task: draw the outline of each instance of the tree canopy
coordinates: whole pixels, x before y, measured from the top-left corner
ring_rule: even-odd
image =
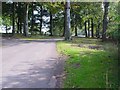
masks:
[[[95,38],[106,38],[117,39],[119,35],[117,32],[118,32],[118,11],[117,6],[118,8],[118,3],[116,2],[91,2],[70,2],[70,6],[66,3],[68,2],[16,2],[9,4],[11,3],[2,2],[2,8],[1,25],[6,26],[6,32],[7,34],[8,27],[12,26],[12,33],[20,33],[26,36],[29,36],[35,34],[45,35],[58,36],[65,36],[66,34],[70,37],[73,36],[77,36],[82,35],[82,36],[90,38],[90,37]],[[70,28],[66,28],[69,26],[68,23],[70,24]],[[67,9],[69,9],[70,7],[70,12]],[[69,12],[70,13],[70,17],[69,14]],[[70,32],[65,32],[68,31]]]

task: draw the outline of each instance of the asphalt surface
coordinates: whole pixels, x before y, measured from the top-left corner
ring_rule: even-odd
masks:
[[[56,88],[57,83],[59,83],[56,78],[57,75],[62,73],[63,66],[61,67],[62,64],[59,58],[59,56],[56,49],[56,41],[59,41],[56,39],[38,40],[29,41],[23,40],[9,40],[4,39],[3,41],[2,39],[2,47],[0,47],[0,50],[2,50],[2,88]],[[58,86],[59,88],[59,85]]]

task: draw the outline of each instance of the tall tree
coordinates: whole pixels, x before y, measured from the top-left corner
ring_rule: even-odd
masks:
[[[98,24],[96,28],[96,37],[99,38],[100,38],[100,22],[98,20]]]
[[[90,19],[88,19],[88,37],[90,37]]]
[[[15,3],[13,1],[12,8],[12,28],[13,26],[12,31],[13,36],[15,32]]]
[[[104,11],[103,22],[103,28],[102,37],[102,41],[105,41],[106,39],[106,33],[108,22],[107,18],[108,12],[109,2],[105,2],[103,3],[104,7]]]
[[[75,26],[75,36],[77,36],[78,35],[77,30],[77,26]]]
[[[74,22],[75,26],[74,24],[75,28],[74,26],[75,30],[75,36],[78,36],[78,31],[77,27],[79,26],[77,24],[78,20],[76,20],[80,18],[76,17],[79,15],[75,14],[75,24]],[[80,22],[79,21],[79,23],[80,23]]]
[[[50,12],[50,36],[53,36],[53,27],[52,29],[53,25],[53,16],[51,10]]]
[[[28,12],[29,4],[27,3],[25,3],[24,16],[24,35],[27,36],[28,36]]]
[[[94,36],[94,25],[93,18],[91,18],[91,33],[92,39]]]
[[[85,37],[88,37],[87,30],[87,21],[84,22],[85,30]]]
[[[65,40],[70,40],[71,39],[70,30],[70,0],[67,0],[65,6],[66,11],[65,9],[66,12],[65,13],[66,16],[65,21],[66,25],[65,23],[66,26],[65,27]]]
[[[31,24],[31,31],[30,29],[31,33],[31,35],[34,28],[34,2],[32,2],[31,6],[32,10],[31,15],[32,13]]]
[[[22,8],[23,4],[22,6],[21,2],[18,2],[18,11],[19,23],[19,31],[22,35],[22,29],[23,17],[22,18],[23,15],[21,14],[25,14],[20,12],[23,12],[23,8],[22,10],[23,6]]]
[[[64,4],[64,27],[63,32],[63,36],[65,36],[66,24],[66,6]]]
[[[43,8],[41,4],[40,9],[41,9],[40,22],[40,34],[42,34],[42,26],[43,18],[42,20],[43,14]]]
[[[21,31],[22,27],[21,29],[22,25],[21,23],[22,23],[21,17],[22,18],[23,18],[21,14],[22,10],[21,12],[21,5],[22,7],[21,2],[17,2],[19,3],[16,3],[16,12],[14,12],[18,15],[16,16],[17,22],[17,33],[22,33],[22,29]]]

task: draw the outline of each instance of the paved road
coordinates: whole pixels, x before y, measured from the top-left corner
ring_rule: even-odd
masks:
[[[55,41],[58,41],[54,39],[49,39],[51,40],[44,40],[38,41],[40,40],[34,41],[16,40],[3,40],[2,55],[2,88],[52,88],[56,87],[57,80],[55,76],[59,73],[60,75],[59,71],[61,72],[62,70],[58,70],[59,62],[59,57],[56,50],[56,46]]]

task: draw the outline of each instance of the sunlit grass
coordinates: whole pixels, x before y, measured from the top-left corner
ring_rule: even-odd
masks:
[[[117,46],[111,43],[100,42],[100,40],[95,39],[91,39],[79,38],[77,39],[75,38],[71,41],[73,42],[58,42],[57,44],[58,50],[59,52],[68,56],[68,60],[66,60],[65,66],[66,78],[64,81],[64,86],[65,88],[72,87],[89,88],[107,88],[105,87],[112,88],[116,88],[118,84],[118,76],[117,69],[118,71],[117,56]],[[96,46],[100,45],[100,47],[99,49],[93,48],[89,48],[88,45],[93,46],[91,45]],[[86,46],[87,47],[80,47],[79,44],[82,44]]]

